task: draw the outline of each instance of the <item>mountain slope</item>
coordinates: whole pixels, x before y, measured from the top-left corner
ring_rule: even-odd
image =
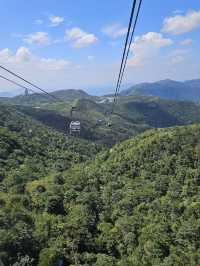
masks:
[[[179,82],[171,80],[164,80],[153,83],[144,83],[136,85],[126,90],[122,91],[121,95],[131,95],[135,94],[148,95],[157,96],[163,98],[175,100],[194,101],[199,101],[200,99],[200,79],[188,81],[183,82]]]
[[[50,266],[57,265],[120,266],[148,266],[188,266],[200,264],[200,197],[199,167],[200,157],[200,125],[194,125],[185,127],[151,130],[132,139],[117,145],[109,151],[100,153],[94,161],[76,166],[57,177],[45,176],[37,180],[26,179],[23,193],[19,191],[13,193],[11,182],[8,193],[1,193],[0,224],[4,225],[0,232],[0,247],[2,259],[7,265],[27,261],[28,265]]]
[[[81,138],[82,138],[111,146],[115,143],[124,140],[144,131],[149,128],[156,127],[165,127],[190,124],[200,122],[200,105],[192,102],[180,102],[169,100],[163,100],[156,97],[138,96],[129,96],[125,97],[119,97],[117,104],[112,115],[109,115],[112,106],[112,102],[107,102],[103,103],[89,99],[78,99],[72,104],[76,107],[76,111],[73,115],[73,119],[81,121]],[[69,132],[69,124],[71,120],[70,113],[71,103],[57,103],[42,108],[26,106],[17,106],[16,108],[21,112],[63,133]],[[110,127],[107,126],[111,123]]]
[[[0,105],[0,159],[1,171],[8,173],[18,170],[27,166],[36,167],[36,172],[57,171],[67,169],[75,162],[80,162],[91,158],[94,154],[98,152],[100,147],[94,144],[81,139],[77,140],[72,137],[61,134],[50,128],[45,126],[19,111],[14,107],[9,107],[4,105]]]
[[[104,261],[105,265],[148,265],[152,266],[163,265],[200,265],[200,243],[199,239],[200,219],[200,206],[199,202],[200,188],[199,176],[200,172],[199,164],[200,158],[200,125],[197,126],[179,127],[166,130],[152,130],[133,139],[118,145],[109,152],[99,155],[95,163],[89,164],[69,172],[66,176],[66,189],[72,185],[76,200],[71,203],[74,209],[80,203],[91,211],[96,209],[98,213],[96,225],[97,231],[91,231],[97,250],[102,251],[95,259]],[[95,192],[96,196],[92,206],[90,201],[85,201],[88,189],[91,196]],[[82,189],[77,193],[76,187],[81,181]],[[87,247],[87,240],[81,240]],[[83,257],[85,253],[79,250]],[[93,186],[89,186],[92,180]],[[73,180],[69,177],[73,175]]]
[[[128,96],[124,97],[119,97],[118,104],[116,108],[116,112],[121,114],[126,117],[131,119],[136,122],[142,121],[146,124],[152,127],[164,127],[187,124],[196,123],[200,122],[199,118],[200,116],[200,105],[196,103],[183,101],[180,102],[178,101],[163,99],[157,97],[147,96]]]

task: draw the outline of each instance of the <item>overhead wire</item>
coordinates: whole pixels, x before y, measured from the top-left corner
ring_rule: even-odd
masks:
[[[118,93],[121,86],[123,78],[125,72],[126,66],[128,59],[129,54],[131,47],[131,46],[133,43],[133,39],[137,23],[141,7],[142,3],[142,0],[139,0],[139,3],[136,16],[132,31],[131,36],[129,43],[128,49],[127,52],[125,61],[121,77],[118,88]]]
[[[43,89],[31,82],[27,80],[21,76],[17,74],[5,67],[0,65],[0,68],[12,75],[20,79],[26,83],[37,89],[41,91],[50,97],[54,98],[54,100],[62,102],[64,102],[63,100],[49,93]]]
[[[12,80],[2,75],[0,75],[0,78],[5,80],[13,84],[26,90],[30,91],[34,93],[37,93],[33,90],[32,89],[20,84],[19,83]]]
[[[142,0],[139,0],[139,4],[136,12],[137,3],[137,0],[133,0],[129,22],[127,33],[125,41],[123,53],[121,61],[120,68],[117,80],[113,102],[112,108],[110,114],[113,114],[115,105],[117,100],[118,93],[119,93],[122,82],[124,75],[128,59],[129,54],[133,40],[134,35],[139,15],[140,10],[141,8]],[[1,69],[18,78],[24,82],[39,90],[50,97],[57,101],[61,102],[65,102],[63,100],[49,93],[40,87],[31,82],[19,75],[5,67],[0,65]],[[1,78],[10,82],[25,89],[27,89],[35,93],[35,91],[20,84],[1,75],[0,74],[0,78]],[[136,13],[136,16],[133,24],[133,21],[135,13]],[[131,29],[132,29],[132,33],[131,34]]]
[[[114,102],[116,99],[116,97],[118,89],[119,84],[122,71],[124,63],[124,61],[126,53],[129,37],[131,28],[134,15],[136,5],[137,1],[138,0],[134,0],[133,3],[131,11],[131,15],[130,16],[128,28],[126,37],[124,47],[123,53],[121,61],[120,69],[117,81],[116,90],[115,88],[115,93]]]
[[[115,105],[116,105],[117,97],[120,90],[127,63],[129,54],[133,40],[134,35],[137,23],[140,11],[142,2],[142,0],[139,0],[139,5],[137,6],[137,0],[134,0],[131,12],[128,29],[125,42],[123,54],[121,62],[120,69],[117,81],[112,108],[111,110],[111,114],[113,114]],[[133,24],[134,15],[136,13],[135,19]],[[137,11],[136,12],[136,7],[137,7]],[[132,29],[132,34],[131,31],[131,27]],[[131,32],[131,36],[130,38],[130,34]],[[129,45],[128,43],[129,40]],[[132,26],[133,25],[133,28]]]
[[[43,93],[39,93],[34,90],[19,83],[6,77],[2,75],[0,75],[0,78],[9,82],[13,84],[26,90],[30,91],[35,94],[40,95],[46,98],[47,96]]]
[[[4,76],[0,74],[0,78],[13,84],[26,90],[33,92],[34,94],[38,94],[35,90],[34,90],[19,83]],[[26,115],[22,112],[20,112],[16,109],[15,108],[15,112],[19,115],[23,117]],[[47,97],[44,93],[40,93],[39,95],[40,95],[46,98]]]
[[[56,99],[56,103],[58,101],[63,103],[65,102],[61,99],[49,93],[32,83],[12,71],[11,71],[6,68],[2,66],[0,66],[0,68],[6,71],[16,77],[27,83],[32,86],[40,90],[41,91],[45,93],[41,93],[38,95],[42,95],[44,97],[51,96],[51,99],[55,101]],[[22,88],[26,90],[32,91],[33,93],[37,93],[36,91],[31,88],[25,86],[17,82],[6,77],[2,75],[0,75],[0,79],[1,78],[9,82]],[[24,116],[24,114],[22,112],[18,112],[16,109],[16,112],[20,115]]]

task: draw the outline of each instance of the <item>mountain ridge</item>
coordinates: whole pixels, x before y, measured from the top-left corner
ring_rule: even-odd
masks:
[[[53,97],[43,94],[45,93],[31,93],[28,95],[19,95],[12,97],[0,97],[0,101],[3,102],[14,104],[30,104],[34,105],[40,103],[40,104],[53,103],[61,101],[73,101],[77,99],[87,99],[91,98],[92,99],[94,98],[95,100],[95,97],[88,94],[85,91],[81,90],[76,90],[71,89],[67,90],[59,90],[51,92],[48,93],[56,98],[53,98]]]
[[[157,96],[161,98],[163,98],[182,101],[200,101],[200,79],[189,80],[181,82],[168,79],[161,80],[161,81],[136,84],[128,89],[121,92],[121,95],[125,95],[128,96],[136,94],[142,95]]]
[[[168,79],[158,81],[154,82],[142,82],[129,87],[130,88],[124,89],[122,88],[120,95],[126,96],[134,94],[140,94],[163,97],[164,98],[179,100],[190,100],[194,101],[200,98],[200,79],[195,79],[183,81],[179,81]],[[50,92],[49,93],[57,97],[61,97],[65,101],[73,100],[76,98],[85,98],[96,99],[107,96],[108,97],[114,94],[110,93],[105,94],[105,91],[103,91],[101,96],[98,92],[98,95],[90,94],[86,92],[88,90],[76,89],[62,89]],[[0,97],[0,101],[11,101],[16,103],[17,101],[21,100],[27,101],[28,97],[23,95],[20,95],[8,97],[5,92]],[[39,93],[31,94],[30,93],[29,97],[34,97],[39,96],[43,97],[43,94]],[[173,90],[178,91],[174,94]],[[165,91],[165,94],[161,94]],[[197,99],[194,98],[197,97]]]

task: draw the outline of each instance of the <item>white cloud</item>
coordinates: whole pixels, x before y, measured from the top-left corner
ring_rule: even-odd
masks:
[[[24,39],[23,40],[25,43],[30,44],[45,45],[49,45],[51,43],[51,39],[48,33],[46,32],[36,32],[34,33],[33,33],[26,35]]]
[[[93,61],[95,57],[90,55],[89,57],[88,55],[88,60],[91,61]]]
[[[112,47],[117,47],[119,45],[119,41],[110,41],[108,44]]]
[[[12,53],[8,48],[4,48],[6,49],[0,50],[0,60],[2,60],[4,62],[8,60],[12,55]]]
[[[28,69],[33,72],[33,69],[50,70],[54,71],[63,70],[69,67],[72,64],[68,61],[63,59],[43,58],[38,57],[31,53],[29,49],[25,47],[19,47],[15,53],[14,53],[7,48],[0,51],[0,63],[4,64],[8,64],[12,66],[13,67],[17,64],[18,67]]]
[[[31,61],[32,56],[28,48],[24,47],[20,47],[16,52],[15,57],[16,61],[20,62],[19,63],[23,62],[27,62]],[[10,58],[11,60],[15,58],[12,58],[12,55]]]
[[[87,47],[97,42],[98,41],[97,37],[93,34],[92,33],[88,33],[84,31],[77,27],[75,27],[69,30],[66,30],[65,34],[66,38],[66,40],[71,41],[72,41],[74,47],[76,48],[80,48]]]
[[[183,62],[184,61],[185,61],[187,53],[188,55],[188,50],[182,49],[177,49],[173,51],[169,54],[169,62],[172,64],[178,64]]]
[[[58,26],[62,23],[63,23],[65,19],[63,17],[51,15],[49,18],[50,22],[51,22],[50,26],[54,27]]]
[[[178,64],[183,62],[184,61],[184,57],[180,55],[176,55],[178,56],[172,58],[171,61],[172,64]]]
[[[13,52],[7,48],[4,49],[0,51],[0,62],[5,63],[25,63],[30,61],[31,55],[31,54],[28,48],[23,47],[19,47],[15,54],[11,53]]]
[[[164,38],[162,34],[161,33],[153,32],[149,32],[139,37],[136,37],[135,42],[136,43],[132,45],[138,46],[137,45],[145,44],[152,45],[156,47],[160,47],[170,45],[173,43],[171,39]]]
[[[162,32],[169,33],[175,35],[177,35],[185,33],[190,32],[198,28],[200,28],[200,10],[198,11],[189,11],[187,14],[183,15],[176,15],[172,17],[169,17],[164,20],[163,25]]]
[[[43,24],[43,20],[39,19],[37,19],[36,21],[35,19],[35,24],[38,25],[42,25]]]
[[[51,42],[54,44],[59,44],[64,42],[65,41],[61,38],[62,39],[55,39]]]
[[[53,70],[62,70],[67,68],[70,64],[70,62],[62,59],[43,58],[41,58],[40,61],[40,67],[44,69]]]
[[[185,13],[183,12],[185,11],[178,9],[174,11],[173,10],[173,14],[176,14],[174,15]]]
[[[180,44],[184,46],[191,45],[193,42],[193,40],[188,38],[189,39],[186,39],[180,42]]]
[[[131,50],[133,54],[133,57],[129,60],[128,64],[132,66],[140,66],[144,65],[147,61],[152,60],[152,58],[156,57],[162,47],[169,46],[173,44],[173,40],[166,38],[165,39],[161,33],[153,32],[149,32],[139,37],[136,37],[134,42],[132,45]]]
[[[112,38],[118,38],[124,36],[127,32],[127,27],[123,27],[120,23],[114,23],[116,24],[109,25],[102,29],[102,32],[108,36]]]

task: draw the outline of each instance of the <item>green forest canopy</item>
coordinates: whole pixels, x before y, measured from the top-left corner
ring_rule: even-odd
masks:
[[[1,135],[4,139],[3,145],[4,156],[1,160],[1,183],[0,206],[0,256],[5,265],[37,265],[41,266],[66,265],[125,266],[134,265],[139,266],[200,265],[200,178],[200,137],[200,125],[191,126],[151,130],[135,138],[116,145],[112,149],[100,152],[94,160],[76,165],[72,168],[64,169],[51,168],[52,163],[47,164],[36,170],[37,176],[32,176],[31,164],[38,155],[38,149],[32,156],[28,166],[25,162],[29,157],[28,150],[24,150],[18,146],[14,148],[14,152],[9,153],[14,142],[19,143],[14,133],[1,129]],[[35,147],[35,140],[32,144],[31,138],[26,138],[27,146],[31,145]],[[23,160],[18,160],[18,165],[10,166],[16,162],[16,158],[12,155]],[[52,158],[56,163],[59,157]]]

